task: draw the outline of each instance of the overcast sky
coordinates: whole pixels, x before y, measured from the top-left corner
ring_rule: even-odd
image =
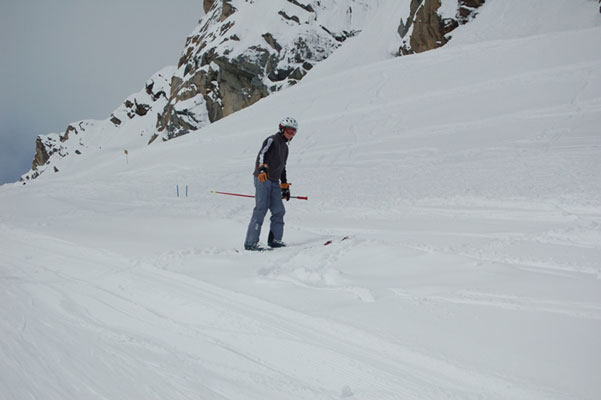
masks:
[[[202,15],[202,0],[0,0],[0,183],[13,182],[30,169],[35,151],[35,139],[38,134],[63,133],[69,123],[85,119],[106,119],[129,95],[142,89],[146,81],[156,72],[166,66],[177,64],[187,36],[193,31]]]

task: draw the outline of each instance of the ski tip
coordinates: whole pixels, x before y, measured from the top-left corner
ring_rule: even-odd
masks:
[[[331,244],[335,242],[337,240],[331,239],[327,241],[322,245],[326,246]],[[350,236],[345,236],[341,238],[340,241],[344,241],[350,239]]]

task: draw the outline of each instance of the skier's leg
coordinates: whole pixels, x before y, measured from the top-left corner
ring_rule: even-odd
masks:
[[[279,183],[275,182],[272,184],[271,193],[270,206],[271,216],[270,233],[273,233],[273,240],[281,241],[283,237],[285,208],[282,200],[281,189]]]
[[[254,180],[256,190],[255,191],[255,207],[248,227],[245,241],[245,245],[252,245],[259,242],[260,235],[263,222],[268,209],[269,210],[271,181],[261,182],[255,177]]]

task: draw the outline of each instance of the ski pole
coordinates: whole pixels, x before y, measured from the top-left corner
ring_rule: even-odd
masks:
[[[250,195],[242,194],[232,193],[217,191],[211,191],[211,193],[218,194],[234,196],[250,198],[255,198],[255,196],[254,195]],[[301,200],[308,200],[308,196],[290,196],[290,198],[298,199]]]

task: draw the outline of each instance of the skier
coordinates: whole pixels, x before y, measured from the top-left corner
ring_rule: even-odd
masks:
[[[246,250],[255,251],[261,251],[265,250],[259,243],[261,228],[268,209],[271,211],[270,230],[268,241],[268,246],[272,248],[286,247],[282,239],[283,235],[285,207],[282,200],[290,200],[290,185],[287,181],[286,170],[286,163],[288,155],[288,145],[297,132],[298,124],[294,118],[286,117],[279,123],[279,132],[265,139],[257,156],[254,171],[255,198],[256,204],[248,228],[244,246]]]

